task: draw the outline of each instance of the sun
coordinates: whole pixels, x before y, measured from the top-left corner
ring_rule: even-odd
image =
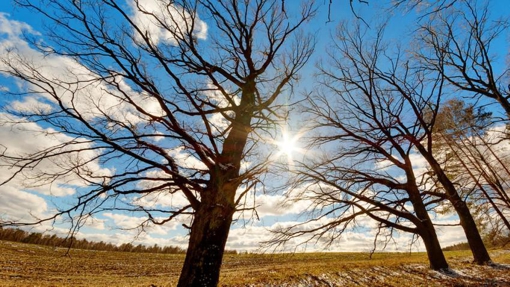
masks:
[[[267,138],[267,143],[271,144],[274,148],[269,151],[270,153],[269,161],[281,164],[285,164],[288,168],[293,169],[296,167],[296,161],[300,161],[308,152],[307,150],[301,147],[301,140],[305,134],[304,127],[296,132],[291,132],[287,126],[280,126],[280,132],[276,136],[276,138]]]
[[[289,158],[292,158],[292,154],[300,149],[297,147],[298,136],[292,136],[287,132],[286,131],[282,133],[282,139],[281,141],[277,141],[276,144],[279,148],[279,152],[281,155],[285,155]]]

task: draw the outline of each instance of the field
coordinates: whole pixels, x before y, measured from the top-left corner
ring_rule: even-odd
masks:
[[[425,253],[376,253],[371,260],[367,253],[325,253],[287,254],[250,254],[226,255],[219,286],[367,286],[510,286],[510,250],[492,250],[491,255],[498,264],[491,266],[475,266],[469,263],[469,251],[445,252],[452,269],[450,275],[428,270]],[[174,286],[178,277],[184,255],[146,254],[76,250],[71,250],[70,256],[63,256],[65,249],[54,249],[50,247],[2,241],[0,241],[0,286]]]

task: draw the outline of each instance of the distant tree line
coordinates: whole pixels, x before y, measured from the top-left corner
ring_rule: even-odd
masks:
[[[111,243],[107,243],[102,241],[96,242],[85,239],[78,239],[73,236],[65,238],[59,237],[55,234],[45,234],[37,232],[28,232],[20,229],[12,228],[0,228],[0,240],[42,245],[56,247],[83,249],[87,250],[110,251],[145,253],[179,254],[185,254],[187,250],[176,246],[160,246],[156,244],[152,246],[148,246],[141,244],[136,245],[129,243],[124,243],[120,245],[115,245]],[[233,254],[237,254],[237,251],[233,250],[226,250],[227,253]]]
[[[484,236],[484,241],[485,245],[489,248],[507,248],[510,244],[510,234],[506,233],[501,233],[501,230],[493,229],[488,232],[486,236]],[[460,243],[454,244],[443,248],[443,251],[448,251],[469,250],[470,248],[468,242],[462,242]]]

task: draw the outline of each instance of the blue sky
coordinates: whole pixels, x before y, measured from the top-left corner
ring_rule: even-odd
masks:
[[[184,218],[166,225],[149,228],[147,233],[138,234],[138,230],[125,230],[137,225],[142,219],[131,214],[110,212],[103,214],[82,228],[80,235],[92,240],[99,240],[117,243],[132,242],[149,244],[185,246],[187,242],[186,231],[181,224],[188,221]],[[233,225],[227,245],[229,249],[257,251],[260,242],[270,238],[269,228],[277,224],[287,225],[304,219],[296,216],[310,205],[306,201],[285,206],[277,205],[284,197],[280,194],[255,194],[259,220],[239,220]],[[87,189],[79,184],[71,184],[75,179],[69,178],[66,184],[47,186],[40,188],[26,188],[25,182],[15,181],[7,186],[0,186],[0,217],[4,218],[26,216],[29,212],[39,217],[52,211],[52,204],[60,205],[68,203],[76,188]],[[355,19],[347,1],[334,1],[331,7],[331,22],[327,22],[327,3],[320,7],[318,16],[306,28],[317,35],[317,46],[315,55],[301,74],[302,78],[299,84],[299,91],[314,89],[313,77],[315,63],[321,59],[327,44],[339,21]],[[37,15],[22,9],[15,9],[9,0],[0,2],[0,45],[9,41],[19,41],[18,44],[23,44],[23,39],[15,37],[17,32],[28,31],[44,40],[44,35],[38,35],[37,31],[42,32],[41,25],[42,19]],[[13,129],[0,129],[0,144],[17,147],[21,150],[36,150],[39,145],[51,143],[59,139],[40,138],[37,133],[48,127],[33,124],[30,132]],[[368,251],[372,246],[372,234],[365,229],[376,226],[369,219],[359,221],[361,228],[346,233],[344,238],[332,246],[330,250],[343,251]],[[408,37],[416,14],[410,13],[405,15],[395,10],[387,31],[387,38],[397,40]],[[381,7],[388,3],[372,1],[371,5],[355,4],[356,12],[370,23],[376,22],[375,17],[388,12]],[[458,227],[439,228],[442,245],[449,245],[464,240],[462,233]],[[495,14],[508,14],[509,10],[507,0],[490,1]],[[0,87],[13,91],[23,87],[11,79],[3,77],[0,81]],[[397,239],[398,244],[388,248],[390,249],[406,250],[409,237],[403,236]],[[290,120],[291,130],[295,132],[300,128],[299,114],[293,114]],[[457,221],[452,216],[440,216],[437,220],[443,223],[451,223]],[[12,96],[2,96],[0,104],[12,103]],[[65,224],[57,225],[53,231],[65,232]],[[106,172],[109,167],[97,164],[96,169]],[[294,1],[286,1],[290,14]],[[309,251],[323,248],[318,246],[307,246]],[[35,230],[46,230],[49,226],[37,226]],[[417,160],[419,169],[425,165],[424,161]],[[508,51],[502,49],[497,51],[504,57]],[[238,217],[250,219],[250,213]],[[508,61],[499,61],[503,68]],[[502,39],[502,44],[509,39]],[[180,199],[174,199],[174,203]]]

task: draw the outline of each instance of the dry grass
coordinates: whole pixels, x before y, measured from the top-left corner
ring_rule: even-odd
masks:
[[[286,255],[279,254],[269,255],[227,255],[224,261],[220,286],[449,286],[510,286],[510,256],[510,250],[495,250],[490,253],[498,265],[494,266],[475,266],[469,263],[469,252],[459,251],[446,253],[453,270],[451,274],[444,274],[428,270],[426,256],[422,254],[384,253],[375,254],[372,260],[364,253],[314,253]],[[150,254],[72,250],[71,257],[63,257],[64,249],[54,250],[48,247],[0,241],[0,286],[174,286],[178,277],[184,255]]]

